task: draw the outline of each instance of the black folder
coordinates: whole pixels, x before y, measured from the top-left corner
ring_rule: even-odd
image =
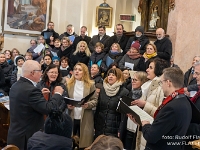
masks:
[[[116,110],[121,113],[126,114],[131,114],[133,117],[134,119],[135,117],[135,121],[141,126],[142,126],[142,123],[140,118],[138,114],[136,113],[124,102],[122,101],[124,100],[120,99],[119,102],[118,106]]]
[[[122,96],[122,101],[124,102],[129,106],[131,106],[131,102],[135,100],[131,98],[126,96]]]
[[[95,92],[94,90],[93,92],[92,92],[88,95],[80,100],[76,100],[68,97],[64,97],[64,100],[66,104],[68,104],[72,105],[76,107],[81,107],[81,105],[83,105],[88,102],[88,100],[92,97]]]

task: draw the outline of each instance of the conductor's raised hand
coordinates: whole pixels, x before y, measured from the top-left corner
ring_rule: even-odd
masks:
[[[63,95],[64,89],[60,86],[56,86],[54,90],[55,93],[59,93],[59,94]]]

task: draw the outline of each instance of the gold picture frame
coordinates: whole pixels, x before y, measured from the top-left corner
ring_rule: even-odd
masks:
[[[3,17],[2,26],[2,30],[4,34],[20,35],[27,36],[37,36],[41,34],[41,32],[47,28],[47,24],[51,19],[52,4],[52,0],[47,0],[43,1],[37,0],[10,0],[3,0],[3,13],[2,11]]]
[[[111,28],[112,24],[112,7],[99,7],[99,5],[96,9],[96,26],[100,26],[101,25],[105,26],[109,28]]]

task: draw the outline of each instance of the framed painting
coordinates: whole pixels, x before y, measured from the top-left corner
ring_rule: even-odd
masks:
[[[112,7],[97,7],[96,10],[96,26],[100,26],[101,25],[105,26],[109,28],[112,26]]]
[[[2,24],[3,32],[4,34],[8,34],[32,36],[36,36],[40,35],[43,30],[46,29],[47,25],[51,18],[52,0],[3,0],[3,19]]]

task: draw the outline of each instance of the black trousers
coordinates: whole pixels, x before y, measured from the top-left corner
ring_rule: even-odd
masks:
[[[80,120],[78,119],[74,119],[73,130],[73,135],[78,135],[80,138]]]
[[[127,150],[131,150],[135,149],[136,143],[136,133],[132,132],[131,132],[127,130],[126,133],[124,145],[124,148]]]

